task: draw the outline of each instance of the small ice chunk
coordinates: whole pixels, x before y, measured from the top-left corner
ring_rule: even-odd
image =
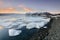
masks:
[[[3,22],[1,23],[0,24],[1,25],[7,27],[9,25],[13,23],[11,22]]]
[[[9,36],[15,36],[19,35],[22,31],[21,30],[9,29]]]
[[[29,29],[31,29],[35,27],[36,26],[35,23],[31,23],[27,24],[26,28]]]
[[[34,23],[29,23],[26,28],[29,29],[36,28],[40,28],[44,26],[46,24],[43,22],[37,22],[39,23],[32,22]]]
[[[22,23],[24,24],[20,24],[17,28],[14,29],[20,29],[26,26],[26,24]]]
[[[40,28],[44,26],[46,24],[43,22],[39,22],[41,23],[36,23],[37,26],[35,27],[38,28]],[[39,26],[40,27],[38,27],[38,26]]]
[[[46,28],[47,28],[47,26],[43,27]]]
[[[6,28],[18,29],[16,28],[24,22],[15,22],[10,25],[8,25],[10,26]]]

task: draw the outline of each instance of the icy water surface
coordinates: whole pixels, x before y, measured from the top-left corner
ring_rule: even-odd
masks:
[[[8,15],[0,16],[0,40],[16,40],[16,39],[20,40],[18,39],[22,40],[26,39],[27,36],[29,38],[31,36],[28,36],[34,34],[37,30],[38,29],[42,27],[50,21],[50,18],[38,16],[28,16],[24,15],[20,14],[22,15]],[[48,27],[43,27],[46,28]],[[15,38],[16,37],[18,38]]]

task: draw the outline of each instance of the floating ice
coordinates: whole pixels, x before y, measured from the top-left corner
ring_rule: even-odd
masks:
[[[50,19],[44,19],[46,20],[42,20],[41,22],[32,22],[28,24],[27,24],[26,28],[28,29],[37,28],[41,28],[42,27],[50,21]]]
[[[19,25],[16,29],[20,29],[26,26],[26,24],[22,23],[24,24]]]
[[[9,36],[15,36],[19,35],[22,31],[21,30],[9,29]]]
[[[10,26],[6,28],[11,28],[16,29],[19,25],[23,23],[24,22],[13,22],[13,23],[9,25]]]
[[[47,28],[47,26],[46,26],[42,28]]]
[[[13,23],[11,22],[0,22],[0,26],[1,25],[5,27],[9,26],[9,25]]]
[[[41,28],[42,27],[50,21],[50,18],[40,17],[25,17],[24,15],[24,18],[21,18],[16,20],[12,22],[9,20],[4,20],[6,21],[0,20],[0,25],[4,26],[5,28],[9,28],[9,36],[15,36],[19,35],[22,31],[21,28],[26,27],[26,29],[39,28]],[[43,27],[46,28],[48,27]],[[16,30],[19,29],[21,30]],[[2,22],[1,23],[1,21],[2,21]]]
[[[34,23],[30,23],[25,27],[28,29],[30,29],[35,28],[36,24]]]

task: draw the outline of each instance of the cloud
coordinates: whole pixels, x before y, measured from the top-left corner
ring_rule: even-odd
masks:
[[[26,12],[32,12],[34,10],[30,8],[29,8],[24,5],[19,5],[17,6],[21,8]]]
[[[6,14],[17,13],[19,14],[24,13],[22,14],[26,13],[23,11],[19,11],[15,8],[10,7],[8,8],[0,8],[0,14]]]
[[[0,8],[0,13],[8,13],[16,11],[16,9],[14,8]]]
[[[2,3],[4,2],[0,1],[0,6],[4,4]]]

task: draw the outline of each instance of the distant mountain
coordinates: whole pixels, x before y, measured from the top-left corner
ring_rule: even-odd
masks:
[[[43,12],[41,13],[26,13],[27,16],[39,16],[50,17],[52,15],[54,15],[48,12]]]
[[[41,13],[25,13],[28,15],[43,15],[41,14],[46,15],[53,15],[51,13],[47,12],[43,12]]]

